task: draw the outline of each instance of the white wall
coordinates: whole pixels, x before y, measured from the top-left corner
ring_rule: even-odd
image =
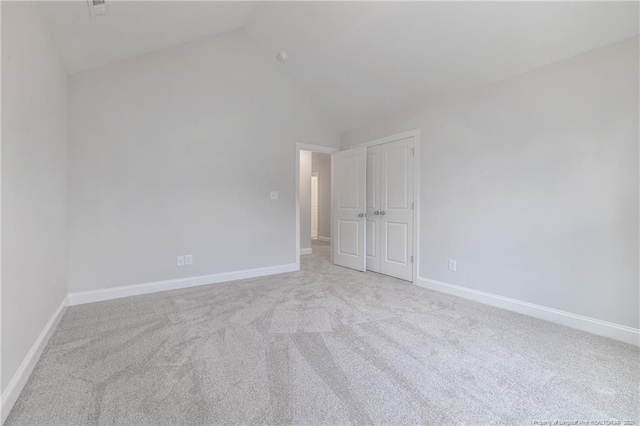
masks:
[[[638,92],[638,41],[636,37],[550,65],[518,77],[448,100],[422,107],[343,134],[343,148],[365,141],[416,128],[421,128],[421,159],[420,276],[542,305],[632,327],[639,328],[638,212]],[[457,273],[447,271],[447,259],[457,259]]]
[[[331,238],[331,155],[327,154],[314,152],[312,156],[312,173],[318,173],[318,237]]]
[[[300,190],[299,201],[300,205],[299,209],[300,213],[300,249],[302,250],[311,248],[311,186],[312,164],[312,152],[301,150],[300,153]]]
[[[67,294],[67,79],[48,32],[36,6],[28,2],[2,2],[2,202],[2,377],[1,386],[4,391],[31,347]]]
[[[339,135],[319,117],[304,95],[276,66],[275,53],[261,51],[243,30],[236,30],[70,76],[71,197],[70,262],[70,291],[74,292],[292,263],[296,262],[294,186],[295,143],[304,143],[339,146]],[[177,268],[175,257],[181,254],[193,254],[194,265]],[[270,191],[279,191],[278,201],[269,200]]]

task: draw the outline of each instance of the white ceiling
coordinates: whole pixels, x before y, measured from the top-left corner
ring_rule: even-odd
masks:
[[[433,97],[470,89],[519,74],[638,33],[638,3],[572,2],[380,2],[376,3],[271,3],[258,5],[246,27],[255,40],[272,50],[285,49],[290,58],[286,65],[291,76],[303,86],[320,107],[334,115],[341,129],[351,128]]]
[[[200,37],[244,26],[250,35],[274,56],[283,48],[290,58],[281,68],[308,93],[315,104],[333,119],[340,130],[346,130],[427,100],[474,88],[532,70],[550,63],[638,34],[638,2],[302,2],[263,2],[259,4],[244,2],[118,2],[106,0],[109,8],[107,17],[90,19],[86,2],[47,2],[40,5],[51,28],[54,41],[69,72],[87,69]]]
[[[44,1],[37,3],[48,24],[62,60],[69,73],[85,70],[206,36],[217,34],[243,26],[251,14],[256,5],[252,2],[160,1],[106,1],[107,15],[91,18],[87,1],[83,0],[74,1]]]

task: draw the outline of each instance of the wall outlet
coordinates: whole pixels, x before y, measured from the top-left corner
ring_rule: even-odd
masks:
[[[178,256],[177,259],[177,266],[184,266],[185,264],[185,260],[184,256]]]
[[[279,193],[276,191],[271,191],[270,194],[270,199],[273,200],[277,200],[279,196]]]
[[[191,254],[187,254],[186,256],[185,254],[185,264],[188,265],[192,265],[193,261],[192,255]]]
[[[456,272],[457,264],[456,265],[456,260],[449,259],[448,262],[448,267],[449,271]]]

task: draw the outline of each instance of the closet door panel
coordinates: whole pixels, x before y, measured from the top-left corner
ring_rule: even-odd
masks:
[[[380,272],[392,276],[409,281],[413,280],[413,167],[414,144],[413,137],[380,145],[380,229]]]
[[[380,146],[367,147],[367,177],[366,206],[367,216],[366,220],[367,246],[366,250],[367,260],[367,270],[375,272],[380,272],[380,217],[379,213],[380,209]]]
[[[366,190],[366,149],[361,147],[333,154],[333,165],[332,179],[334,183],[332,197],[332,211],[333,223],[332,242],[333,264],[343,266],[361,271],[366,270],[366,260],[365,249],[366,245],[365,216]]]

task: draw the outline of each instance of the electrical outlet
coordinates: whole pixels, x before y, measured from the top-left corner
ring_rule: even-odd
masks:
[[[186,256],[185,254],[185,264],[188,265],[192,265],[193,261],[192,255],[191,254],[187,254]]]
[[[184,256],[178,256],[177,259],[177,266],[184,266],[185,264],[185,260]]]
[[[270,195],[270,199],[273,200],[277,200],[279,196],[279,193],[276,191],[271,191]]]
[[[449,259],[448,262],[448,267],[449,271],[456,272],[457,265],[456,260]]]

